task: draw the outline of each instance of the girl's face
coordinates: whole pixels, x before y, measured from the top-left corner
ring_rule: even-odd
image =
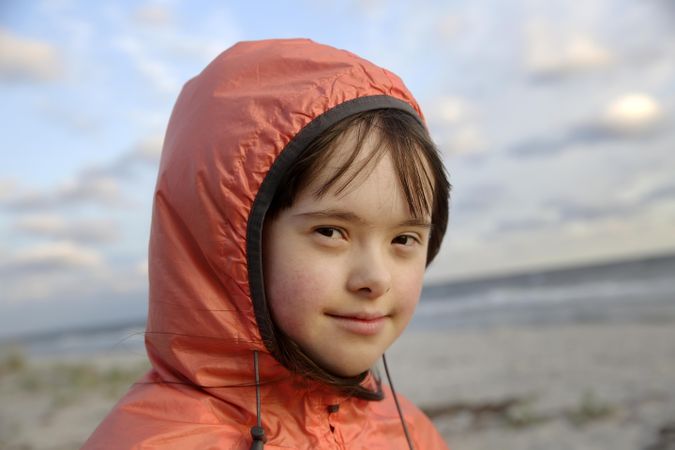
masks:
[[[266,222],[264,230],[264,270],[267,300],[275,323],[316,362],[329,371],[344,376],[354,376],[370,368],[407,326],[418,302],[425,268],[431,217],[415,218],[410,213],[389,155],[386,151],[384,155],[370,170],[363,170],[344,191],[337,193],[338,182],[324,196],[317,198],[314,193],[334,172],[337,161],[329,161],[315,180],[298,193],[292,206],[283,210],[272,220]],[[354,170],[371,151],[373,143],[368,139],[360,155],[349,170]],[[340,152],[336,151],[333,158],[340,158]]]

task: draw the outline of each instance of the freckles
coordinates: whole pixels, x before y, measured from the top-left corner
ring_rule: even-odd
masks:
[[[273,292],[274,300],[272,307],[273,318],[277,324],[288,336],[302,347],[309,345],[317,339],[318,321],[321,316],[328,297],[325,285],[321,279],[315,277],[316,267],[313,272],[306,267],[299,267],[294,270],[286,270],[283,277],[278,280],[277,289]]]
[[[316,297],[320,290],[322,284],[315,274],[310,270],[295,270],[288,274],[288,278],[284,281],[285,287],[285,291],[292,294],[295,298],[300,299],[309,300]]]
[[[275,278],[276,283],[271,288],[271,295],[274,299],[272,307],[278,321],[282,321],[285,325],[292,326],[300,326],[303,322],[304,313],[314,310],[320,306],[322,299],[325,295],[322,288],[324,284],[316,276],[313,272],[305,267],[301,267],[293,270],[286,270],[278,274]]]

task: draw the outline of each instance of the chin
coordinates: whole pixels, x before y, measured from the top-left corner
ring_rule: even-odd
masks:
[[[372,368],[376,361],[371,361],[373,362],[360,364],[334,365],[329,365],[325,366],[327,370],[337,375],[344,377],[354,377],[359,375],[367,371]]]
[[[346,370],[336,371],[334,370],[330,371],[342,377],[349,377],[347,378],[355,377],[370,369],[370,367],[360,370]]]
[[[326,352],[322,353],[316,352],[307,352],[308,356],[318,365],[328,372],[341,377],[355,377],[371,369],[377,362],[381,358],[382,354],[378,352],[368,351],[358,352],[360,351],[343,352],[337,351],[332,353]]]

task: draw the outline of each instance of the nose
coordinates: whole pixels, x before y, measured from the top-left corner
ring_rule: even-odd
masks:
[[[373,299],[380,297],[389,291],[391,287],[392,279],[391,272],[386,262],[386,258],[376,249],[366,249],[355,253],[352,258],[352,263],[347,282],[347,288],[352,292],[356,293],[364,298]]]

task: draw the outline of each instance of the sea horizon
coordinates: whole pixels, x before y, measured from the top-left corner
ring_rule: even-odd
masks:
[[[498,326],[549,325],[565,323],[621,321],[667,321],[675,318],[675,252],[634,258],[518,272],[431,283],[424,287],[421,300],[410,326],[413,331],[435,329],[477,328]],[[0,337],[0,347],[17,346],[31,353],[70,353],[136,350],[142,348],[146,317],[136,317],[113,322],[101,322],[22,333]]]

